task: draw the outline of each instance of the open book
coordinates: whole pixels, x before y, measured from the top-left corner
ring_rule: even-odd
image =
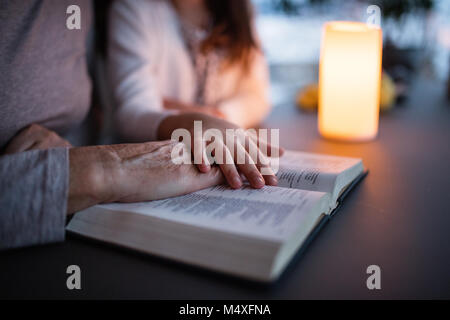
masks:
[[[293,256],[331,215],[343,197],[365,174],[361,159],[347,158],[288,151],[280,160],[280,168],[277,174],[279,186],[255,190],[245,186],[238,190],[233,190],[225,186],[217,186],[186,195],[169,199],[143,203],[98,205],[77,213],[67,226],[67,230],[87,237],[104,241],[147,253],[259,281],[267,282],[276,279],[283,271]]]

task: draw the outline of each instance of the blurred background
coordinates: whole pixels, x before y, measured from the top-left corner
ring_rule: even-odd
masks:
[[[271,99],[275,108],[295,101],[297,106],[304,111],[314,112],[317,104],[316,89],[322,29],[324,22],[332,20],[349,20],[366,22],[368,18],[367,7],[374,4],[381,8],[381,24],[384,39],[383,50],[383,74],[381,100],[381,109],[386,112],[405,103],[410,95],[412,83],[417,79],[441,84],[441,93],[445,96],[450,96],[449,82],[450,66],[450,1],[446,0],[273,0],[252,0],[257,12],[256,26],[270,66],[272,86],[271,91]]]

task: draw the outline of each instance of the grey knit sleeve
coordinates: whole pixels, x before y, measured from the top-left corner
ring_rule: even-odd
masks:
[[[69,183],[69,160],[68,149],[64,148],[30,151],[12,155],[0,156],[0,250],[5,249],[63,241],[65,236],[65,226],[67,202]]]

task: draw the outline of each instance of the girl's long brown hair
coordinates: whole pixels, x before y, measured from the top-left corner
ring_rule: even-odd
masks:
[[[205,0],[205,4],[211,15],[213,25],[211,34],[205,40],[202,45],[202,50],[205,52],[216,49],[223,49],[226,55],[227,64],[242,63],[245,70],[249,65],[253,49],[259,49],[259,47],[253,33],[252,28],[253,10],[250,0]]]

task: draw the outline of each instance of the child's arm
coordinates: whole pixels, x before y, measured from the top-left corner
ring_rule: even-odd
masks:
[[[160,94],[156,82],[156,55],[160,46],[157,37],[157,30],[153,30],[149,25],[154,19],[145,16],[146,11],[140,7],[147,5],[145,1],[131,0],[123,1],[115,1],[111,9],[110,18],[108,52],[109,75],[115,99],[117,126],[122,136],[133,141],[156,140],[159,123],[169,114],[174,112],[164,111]]]

